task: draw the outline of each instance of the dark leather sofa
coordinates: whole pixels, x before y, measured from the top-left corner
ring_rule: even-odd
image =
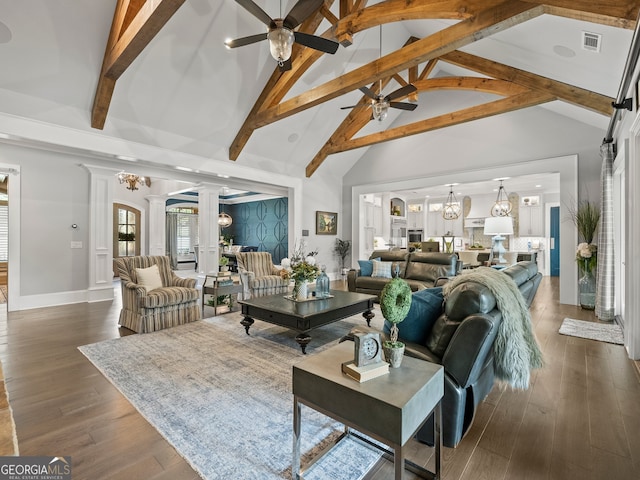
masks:
[[[448,278],[457,274],[461,265],[456,254],[430,252],[408,252],[404,250],[377,250],[370,255],[369,260],[378,259],[383,262],[392,262],[391,272],[398,272],[398,276],[406,281],[414,292],[439,285]],[[348,273],[347,277],[348,291],[379,296],[382,290],[391,279],[361,275],[361,269],[351,269]]]
[[[491,391],[494,383],[493,343],[502,320],[502,314],[496,307],[496,299],[486,286],[476,282],[468,281],[460,284],[451,291],[446,302],[440,306],[440,313],[435,322],[424,322],[428,332],[423,332],[424,343],[409,342],[403,336],[403,325],[406,330],[412,325],[398,324],[400,339],[406,343],[405,354],[431,362],[441,364],[445,370],[445,385],[442,403],[442,434],[443,444],[448,447],[456,447],[472,424],[477,407]],[[542,277],[534,262],[520,262],[502,270],[515,281],[529,307],[534,298]],[[433,414],[416,435],[419,441],[433,445]],[[356,327],[345,339],[357,331],[365,331],[368,327]],[[388,333],[390,325],[386,322],[383,337]],[[427,292],[413,294],[426,297]]]

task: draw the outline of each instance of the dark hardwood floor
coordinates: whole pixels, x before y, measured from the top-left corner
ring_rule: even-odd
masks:
[[[593,313],[558,303],[557,281],[545,276],[531,310],[536,333],[545,356],[546,366],[534,374],[531,387],[524,392],[496,387],[480,407],[471,430],[456,449],[444,449],[442,478],[448,480],[497,479],[638,479],[640,470],[640,384],[638,372],[622,346],[608,344],[559,335],[558,330],[564,317],[596,321]],[[21,455],[72,455],[73,479],[190,479],[199,477],[175,451],[95,368],[78,350],[78,346],[130,333],[117,327],[120,302],[109,302],[54,307],[8,314],[0,311],[0,354],[17,429]],[[417,443],[411,445],[411,460],[433,467],[432,449]],[[393,479],[391,464],[381,461],[367,476],[368,480]]]

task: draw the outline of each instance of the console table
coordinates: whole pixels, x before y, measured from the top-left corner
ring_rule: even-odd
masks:
[[[217,311],[219,306],[218,302],[218,298],[222,296],[232,296],[242,292],[242,286],[238,277],[230,274],[225,275],[206,275],[203,283],[202,290],[202,314],[204,318],[204,312],[205,306],[211,306],[214,310],[214,315],[217,315]],[[208,305],[205,300],[205,295],[211,295],[213,299],[213,305]],[[229,312],[233,311],[232,307],[230,307]]]
[[[440,433],[441,417],[441,400],[444,394],[444,368],[440,365],[405,356],[400,368],[390,369],[390,373],[362,383],[357,382],[341,372],[341,364],[354,358],[354,343],[346,341],[295,364],[292,375],[294,402],[293,409],[293,449],[292,478],[301,479],[304,471],[300,463],[301,403],[344,424],[345,431],[338,441],[350,436],[393,457],[396,480],[403,480],[405,467],[422,478],[440,479],[442,441]],[[430,416],[433,411],[435,415],[434,430],[435,462],[435,472],[431,472],[405,458],[405,446]],[[392,451],[378,445],[357,432],[362,433],[391,447]],[[317,461],[317,457],[310,462],[309,467]]]

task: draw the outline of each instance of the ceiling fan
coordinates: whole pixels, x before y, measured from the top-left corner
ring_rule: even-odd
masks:
[[[372,107],[372,118],[382,122],[387,116],[389,107],[403,110],[412,111],[417,108],[417,104],[402,102],[394,102],[395,99],[407,96],[417,91],[417,88],[411,84],[406,85],[386,95],[382,95],[382,78],[380,82],[379,94],[377,94],[367,87],[363,86],[358,89],[372,100],[370,103],[362,103],[355,105],[340,108],[342,109],[349,109],[363,106]],[[382,56],[382,25],[380,25],[380,34],[379,38],[380,46],[380,59]]]
[[[299,0],[284,19],[280,18],[273,19],[252,0],[237,0],[235,1],[261,21],[268,27],[268,32],[226,41],[226,47],[234,48],[251,44],[268,39],[270,44],[270,52],[273,58],[277,61],[281,71],[291,70],[291,63],[290,59],[294,42],[323,52],[333,54],[337,51],[339,43],[319,36],[294,31],[298,26],[323,5],[324,0]]]
[[[372,117],[379,121],[383,121],[387,115],[389,107],[403,110],[412,111],[416,109],[418,104],[403,102],[393,102],[394,99],[403,97],[412,94],[418,90],[413,84],[408,84],[392,92],[387,95],[377,94],[367,87],[360,87],[359,90],[372,99],[372,102],[359,104],[345,107],[341,107],[341,109],[349,109],[363,106],[372,107]]]

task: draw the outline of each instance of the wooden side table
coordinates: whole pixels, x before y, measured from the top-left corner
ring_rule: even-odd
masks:
[[[345,432],[339,440],[351,435],[394,457],[395,480],[403,480],[405,467],[422,478],[440,479],[442,441],[440,433],[441,417],[441,400],[444,394],[444,370],[442,366],[406,356],[400,368],[390,369],[389,374],[361,383],[350,378],[341,372],[341,363],[354,359],[354,347],[352,342],[343,342],[294,365],[292,374],[294,399],[293,422],[293,447],[292,478],[301,480],[304,472],[300,463],[301,403],[344,424]],[[430,416],[433,411],[435,415],[434,430],[435,462],[435,472],[431,472],[405,458],[406,443],[412,438]],[[393,451],[381,447],[357,433],[362,433],[391,447]],[[317,457],[311,460],[310,466],[317,462]]]
[[[217,315],[217,310],[220,305],[218,303],[218,298],[222,296],[236,296],[236,306],[237,304],[237,294],[242,292],[242,286],[237,275],[225,274],[227,275],[206,275],[202,288],[202,313],[204,318],[204,312],[205,306],[211,306],[214,310],[214,315]],[[209,305],[205,300],[205,295],[211,295],[213,298],[213,305]],[[234,311],[230,306],[229,312]]]

